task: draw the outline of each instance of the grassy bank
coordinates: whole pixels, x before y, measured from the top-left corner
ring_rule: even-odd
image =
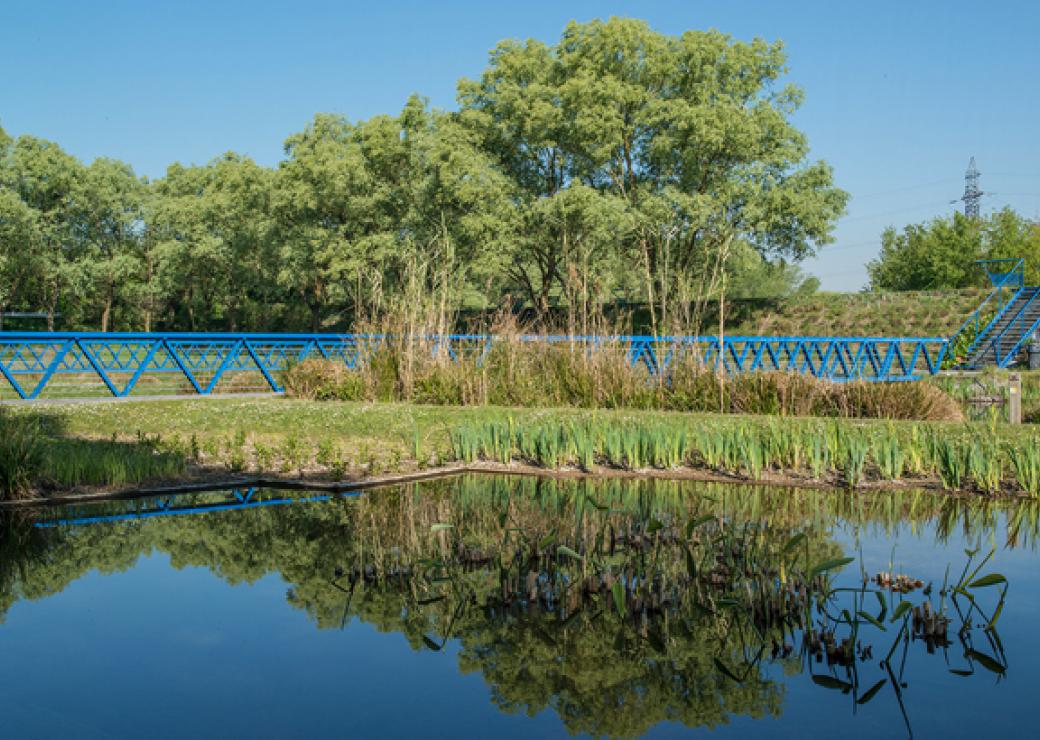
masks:
[[[16,423],[36,425],[45,437],[40,447],[49,451],[22,476],[20,490],[129,484],[233,473],[260,473],[319,479],[343,479],[428,468],[457,460],[515,461],[545,467],[571,466],[591,469],[701,471],[740,479],[805,481],[849,487],[871,484],[931,483],[952,490],[1036,493],[1040,476],[1040,441],[1027,429],[995,424],[765,418],[644,411],[435,406],[393,403],[320,402],[275,398],[180,400],[21,407],[7,413]]]
[[[122,486],[139,484],[154,480],[171,479],[183,476],[187,468],[187,459],[180,451],[161,444],[159,436],[151,437],[140,432],[133,438],[121,440],[116,432],[108,439],[99,439],[92,435],[69,435],[64,428],[64,418],[58,414],[40,415],[30,412],[0,414],[0,499],[26,498],[54,490],[65,490],[80,486]]]
[[[936,291],[831,293],[826,292],[795,296],[745,314],[737,313],[738,321],[726,328],[732,334],[789,336],[810,335],[863,336],[951,336],[986,296],[987,291],[980,288]]]

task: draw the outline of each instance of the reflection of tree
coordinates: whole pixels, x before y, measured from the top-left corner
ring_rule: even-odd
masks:
[[[483,673],[496,704],[505,711],[535,713],[551,707],[572,732],[634,737],[663,719],[714,727],[733,715],[772,716],[781,713],[782,686],[770,680],[766,667],[772,661],[798,671],[798,659],[762,653],[762,647],[792,642],[800,617],[793,606],[797,570],[842,554],[829,536],[838,516],[856,526],[891,528],[911,518],[934,521],[941,537],[960,525],[970,531],[994,526],[998,508],[964,508],[945,499],[908,493],[856,498],[813,492],[622,482],[589,483],[473,478],[378,492],[353,500],[41,531],[9,520],[0,543],[0,614],[20,599],[37,599],[59,591],[88,570],[113,572],[131,567],[138,557],[155,551],[169,554],[174,567],[203,566],[230,583],[251,582],[276,571],[290,584],[286,600],[306,612],[319,628],[337,628],[352,617],[405,637],[414,649],[439,649],[447,638],[459,641],[461,669]],[[1014,509],[1009,515],[1017,540],[1035,539],[1037,516],[1034,507]],[[789,555],[784,547],[796,532],[807,535]],[[787,592],[777,571],[780,560],[787,562]],[[719,663],[740,674],[740,683],[724,676]],[[817,589],[818,578],[803,582]]]
[[[480,671],[491,686],[495,703],[504,711],[534,713],[552,706],[570,731],[620,737],[638,736],[660,721],[671,720],[690,726],[713,726],[726,722],[730,715],[764,716],[781,714],[782,687],[756,674],[740,685],[720,675],[712,661],[719,648],[715,640],[685,629],[673,629],[665,641],[663,651],[632,635],[617,622],[602,616],[598,619],[580,618],[566,628],[552,629],[545,619],[489,620],[462,633],[460,663],[464,671]]]

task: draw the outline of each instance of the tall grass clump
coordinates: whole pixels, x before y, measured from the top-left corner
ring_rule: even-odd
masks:
[[[25,498],[31,495],[34,485],[40,478],[45,468],[45,460],[43,442],[43,434],[38,424],[26,419],[17,419],[5,414],[0,414],[0,499],[11,500]]]
[[[1008,446],[1007,453],[1017,483],[1021,490],[1033,496],[1040,496],[1040,438],[1035,438],[1024,444],[1012,444]]]
[[[163,445],[159,438],[142,435],[131,441],[97,440],[68,437],[30,414],[0,414],[0,500],[28,499],[50,490],[86,486],[133,485],[152,480],[176,478],[183,475],[187,466],[187,451]]]
[[[339,360],[308,359],[285,372],[285,387],[291,396],[322,400],[405,401],[441,405],[634,409],[767,415],[934,420],[962,420],[960,404],[937,386],[925,383],[836,383],[793,372],[753,372],[722,378],[690,356],[679,355],[663,373],[651,374],[644,364],[631,364],[626,344],[605,340],[594,348],[577,342],[550,343],[525,341],[523,335],[501,334],[485,354],[483,345],[471,347],[468,354],[460,347],[450,352],[425,340],[383,343],[362,354],[353,370]],[[664,345],[657,348],[659,357],[678,350]]]
[[[111,486],[133,485],[152,480],[168,479],[183,475],[187,465],[186,457],[180,452],[161,450],[156,441],[132,442],[63,439],[47,440],[45,447],[46,469],[40,480],[46,486],[65,488],[90,485]]]

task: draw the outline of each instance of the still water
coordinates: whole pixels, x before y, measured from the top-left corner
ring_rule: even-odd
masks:
[[[1040,578],[1036,548],[1040,511],[1036,503],[968,503],[912,491],[874,496],[667,482],[559,482],[517,478],[464,477],[345,496],[242,490],[38,511],[5,519],[0,546],[0,715],[4,737],[548,737],[578,735],[621,737],[867,737],[1031,736],[1040,668]]]

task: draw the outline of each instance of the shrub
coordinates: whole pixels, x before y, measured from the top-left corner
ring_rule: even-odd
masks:
[[[287,394],[295,397],[322,400],[362,400],[365,396],[365,379],[362,374],[349,368],[340,361],[330,361],[319,359],[308,359],[295,365],[286,372],[284,378],[284,385]]]

